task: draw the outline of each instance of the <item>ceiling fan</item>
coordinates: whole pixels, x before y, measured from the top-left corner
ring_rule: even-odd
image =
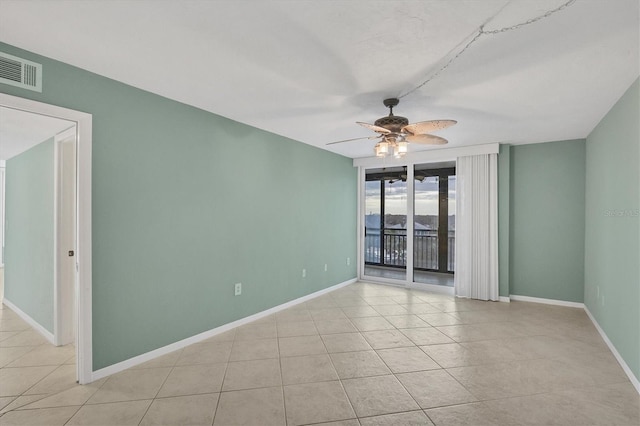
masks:
[[[376,156],[383,157],[392,154],[397,158],[403,157],[407,152],[409,143],[433,145],[442,145],[449,142],[443,138],[429,133],[447,128],[457,123],[455,120],[438,120],[424,121],[410,124],[407,118],[393,115],[393,108],[399,104],[399,99],[395,98],[384,99],[383,103],[390,111],[388,116],[377,119],[373,124],[361,122],[356,123],[375,132],[379,135],[344,140],[328,143],[329,145],[364,139],[381,139],[374,147]]]
[[[408,181],[407,180],[407,168],[405,165],[403,168],[403,172],[397,177],[393,177],[386,180],[389,180],[389,184],[392,184],[399,181],[404,182]],[[414,179],[422,183],[426,178],[426,176],[421,173],[417,171],[416,172],[415,176],[414,174]]]

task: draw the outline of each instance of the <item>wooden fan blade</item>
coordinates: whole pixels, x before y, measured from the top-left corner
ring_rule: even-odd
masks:
[[[419,134],[417,135],[409,135],[405,137],[406,141],[411,143],[431,145],[441,145],[449,143],[446,139],[434,135],[428,134]]]
[[[331,142],[326,144],[326,145],[330,145],[337,144],[341,143],[354,141],[368,139],[377,139],[381,137],[382,136],[370,136],[368,137],[362,137],[350,139],[343,140]]]
[[[378,126],[362,122],[355,122],[358,124],[373,131],[378,133],[385,134],[391,133],[391,131],[385,128]]]
[[[415,134],[413,135],[426,134],[435,131],[444,129],[456,124],[458,122],[454,120],[433,120],[429,121],[426,121],[409,124],[403,127],[401,131],[404,133]]]

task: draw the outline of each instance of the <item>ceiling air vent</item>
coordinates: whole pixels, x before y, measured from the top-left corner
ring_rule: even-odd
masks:
[[[0,83],[7,84],[38,92],[42,92],[42,65],[1,52],[0,53]]]

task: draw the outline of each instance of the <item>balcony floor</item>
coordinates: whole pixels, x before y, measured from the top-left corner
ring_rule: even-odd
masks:
[[[452,287],[454,286],[454,275],[434,272],[422,271],[414,271],[414,282],[419,283]],[[405,269],[394,268],[365,265],[365,276],[384,278],[399,280],[406,280],[406,273]]]

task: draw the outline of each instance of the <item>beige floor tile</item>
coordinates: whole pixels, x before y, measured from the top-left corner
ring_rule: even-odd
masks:
[[[444,368],[460,367],[486,364],[494,362],[493,359],[488,359],[472,351],[459,343],[452,343],[450,344],[433,345],[425,346],[419,346],[423,351]]]
[[[160,390],[157,397],[164,397],[213,393],[220,392],[224,378],[227,365],[219,363],[215,364],[184,366],[179,366],[173,368]]]
[[[177,366],[182,365],[207,364],[210,363],[223,363],[229,360],[233,342],[229,341],[223,341],[225,342],[205,343],[197,343],[184,348],[176,363]]]
[[[284,385],[304,383],[326,381],[337,380],[338,376],[328,355],[309,355],[297,357],[286,357],[281,359],[282,379]]]
[[[401,305],[406,309],[407,313],[419,315],[422,314],[438,313],[441,312],[440,309],[428,303],[419,304]]]
[[[160,425],[170,425],[209,426],[212,424],[218,401],[219,393],[208,394],[184,396],[165,398],[158,398],[153,401],[140,423],[141,426]]]
[[[387,321],[384,317],[380,316],[371,316],[369,317],[351,318],[352,323],[356,326],[357,329],[361,331],[388,330],[394,330],[395,328],[392,324]]]
[[[385,296],[364,296],[363,298],[368,304],[372,306],[389,305],[398,305],[391,297]]]
[[[393,329],[395,330],[385,330],[362,332],[363,336],[374,349],[382,349],[398,347],[406,347],[415,346],[415,344],[405,336],[401,331]]]
[[[303,336],[280,338],[279,342],[280,357],[320,354],[327,353],[326,349],[322,340],[319,335],[314,335],[312,336]]]
[[[34,347],[24,346],[18,346],[14,347],[0,347],[0,368],[5,366],[31,351],[34,350]]]
[[[75,347],[69,345],[58,347],[48,344],[37,346],[37,347],[7,365],[7,367],[45,366],[48,365],[61,365],[71,358],[75,357]]]
[[[107,380],[95,394],[89,399],[88,404],[98,404],[102,403],[150,399],[154,398],[157,394],[170,372],[172,368],[155,368],[151,369],[127,370],[109,377]]]
[[[152,402],[151,400],[140,400],[136,401],[132,401],[87,405],[82,406],[66,425],[72,426],[76,425],[115,426],[119,426],[138,425]]]
[[[284,405],[283,389],[280,387],[267,388],[225,392],[220,395],[220,399],[215,416],[214,425],[244,425],[248,426],[261,425],[286,425]]]
[[[329,353],[348,352],[356,351],[371,350],[372,348],[360,333],[345,333],[343,334],[339,334],[325,335],[321,336],[326,348]]]
[[[13,396],[17,396],[23,393],[52,372],[57,367],[53,366],[44,366],[42,367],[32,367],[4,368],[0,369],[0,397]]]
[[[453,368],[446,370],[479,399],[484,400],[519,396],[585,386],[590,386],[595,383],[590,377],[582,374],[578,369],[566,368],[570,365],[555,360],[537,359],[479,366],[461,367]]]
[[[302,309],[298,308],[291,308],[284,311],[280,312],[276,314],[276,320],[278,324],[288,322],[298,322],[311,321],[312,318],[307,308]]]
[[[284,386],[287,425],[299,425],[342,420],[352,419],[356,417],[352,407],[342,386],[339,381],[292,385]]]
[[[572,426],[594,425],[607,424],[612,425],[617,424],[609,420],[604,423],[598,423],[588,417],[576,407],[571,405],[574,402],[569,398],[549,393],[538,394],[520,397],[508,398],[502,398],[497,400],[487,401],[484,403],[494,412],[505,416],[509,416],[515,419],[516,424],[536,426],[541,425]]]
[[[380,375],[386,375],[391,373],[386,365],[374,351],[362,351],[358,352],[350,352],[329,354],[338,375],[342,379],[364,377]]]
[[[3,318],[0,321],[0,332],[21,331],[30,329],[30,325],[21,319]]]
[[[86,385],[76,385],[70,388],[38,400],[22,407],[27,409],[38,408],[47,408],[69,406],[80,406],[87,402],[89,398],[93,395],[106,380],[106,378]]]
[[[364,306],[350,307],[343,307],[342,310],[347,317],[350,318],[373,317],[377,317],[381,315],[368,305]]]
[[[628,378],[621,367],[617,362],[613,354],[609,351],[605,352],[587,352],[576,354],[570,357],[563,357],[554,359],[564,368],[582,377],[589,378],[594,385],[604,385],[627,382]]]
[[[271,323],[253,324],[253,323],[241,326],[236,329],[235,341],[242,340],[250,340],[272,338],[277,338],[277,330],[275,322]]]
[[[4,347],[3,346],[2,342],[20,333],[19,331],[15,331],[5,332],[0,331],[0,347]]]
[[[262,359],[279,358],[278,340],[275,338],[268,338],[270,339],[238,340],[234,341],[230,357],[230,361],[240,361]]]
[[[159,357],[130,368],[133,369],[156,368],[161,367],[173,367],[176,363],[182,353],[182,349],[180,349]]]
[[[377,305],[373,306],[374,310],[381,315],[385,316],[406,315],[408,314],[408,310],[404,307],[396,304],[392,305]]]
[[[415,328],[401,329],[400,331],[407,337],[416,345],[429,345],[449,343],[454,343],[450,338],[439,331],[435,328],[431,327],[425,328]]]
[[[51,408],[28,410],[11,411],[5,414],[0,417],[0,425],[36,425],[40,426],[44,425],[48,426],[65,425],[74,415],[78,411],[79,407],[57,407],[55,408]]]
[[[342,319],[326,320],[322,320],[316,321],[316,326],[319,333],[324,335],[342,333],[356,332],[358,331],[349,319],[343,318]]]
[[[400,373],[438,369],[442,368],[419,348],[415,347],[404,347],[400,348],[383,349],[376,351],[378,354],[393,373]]]
[[[460,319],[455,316],[455,314],[443,313],[430,313],[428,314],[419,314],[418,317],[423,320],[427,323],[432,326],[439,326],[458,325],[463,323]]]
[[[15,397],[0,397],[0,414],[2,414],[1,410],[15,400]]]
[[[427,327],[431,326],[417,316],[417,315],[410,314],[408,315],[399,315],[385,316],[385,319],[395,327],[398,328],[404,328]]]
[[[369,306],[365,300],[358,296],[354,296],[350,297],[334,298],[336,306],[343,308],[346,307]]]
[[[281,373],[279,359],[268,359],[266,360],[259,360],[232,362],[228,364],[223,385],[223,391],[249,389],[266,387],[281,386]]]
[[[63,365],[58,367],[52,372],[32,387],[25,391],[24,395],[33,394],[50,394],[62,391],[70,388],[76,385],[77,381],[77,375],[76,366],[72,364],[73,365]]]
[[[0,347],[28,346],[37,346],[47,344],[49,343],[41,334],[33,330],[29,329],[21,332],[7,332],[13,334],[6,339],[0,340]]]
[[[562,399],[570,402],[568,406],[579,412],[590,420],[594,424],[604,424],[635,425],[640,424],[640,399],[637,392],[628,380],[627,382],[603,386],[598,386],[575,389],[553,393]]]
[[[0,415],[10,411],[19,409],[25,407],[30,404],[37,401],[47,397],[47,393],[42,395],[24,395],[17,397],[11,397],[14,399],[10,403],[0,410]]]
[[[517,426],[521,424],[512,416],[508,413],[495,410],[483,403],[473,403],[469,404],[465,404],[442,407],[425,410],[426,414],[438,425],[449,426],[465,426],[469,425],[486,426]]]
[[[383,415],[379,416],[360,418],[360,424],[363,426],[398,426],[407,425],[416,426],[420,425],[433,426],[433,424],[424,412],[420,411],[412,411],[408,412]]]
[[[369,377],[343,380],[344,387],[358,417],[363,417],[394,413],[420,409],[418,405],[396,378],[392,375]]]
[[[346,318],[346,316],[340,307],[334,307],[332,308],[310,309],[309,312],[311,316],[314,321],[331,320],[337,319]]]
[[[305,303],[306,307],[310,310],[316,309],[333,308],[337,307],[335,300],[329,295],[324,295],[326,296],[321,296],[308,301]]]
[[[441,406],[476,402],[477,400],[473,395],[444,370],[432,370],[428,371],[398,374],[397,377],[413,397],[423,409],[432,408]]]
[[[314,321],[308,320],[309,321],[289,322],[277,322],[277,329],[278,337],[290,337],[311,335],[315,335],[319,334]]]
[[[360,422],[356,419],[350,419],[348,420],[344,420],[332,422],[328,422],[316,423],[312,425],[314,426],[360,426]]]

